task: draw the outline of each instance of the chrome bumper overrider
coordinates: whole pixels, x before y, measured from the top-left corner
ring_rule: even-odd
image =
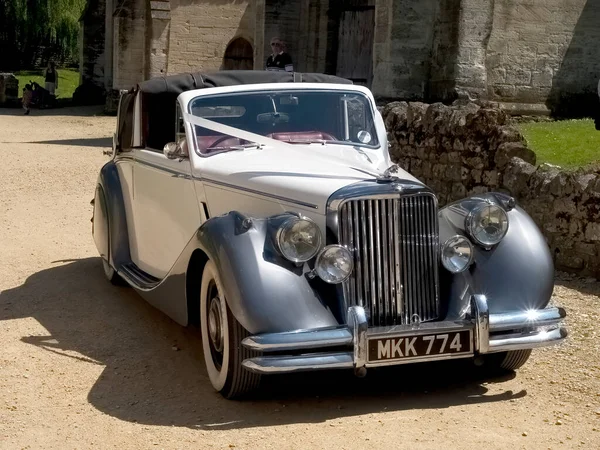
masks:
[[[364,376],[368,367],[472,357],[482,354],[542,347],[559,343],[567,337],[567,330],[560,325],[566,315],[564,308],[551,307],[541,310],[495,314],[489,314],[486,296],[474,295],[471,299],[471,314],[467,320],[457,321],[426,322],[418,325],[410,325],[368,328],[365,310],[359,306],[349,307],[347,325],[336,327],[263,334],[247,337],[241,342],[246,348],[262,352],[262,356],[246,359],[242,364],[248,370],[259,373],[270,374],[328,369],[354,369],[357,375]],[[413,345],[419,337],[429,343],[428,354],[434,341],[452,333],[454,337],[459,331],[468,333],[470,343],[463,342],[460,348],[469,345],[468,349],[451,353],[441,353],[374,361],[369,359],[368,339],[379,339],[392,347],[380,346],[385,355],[394,355],[394,348],[402,357],[402,348],[409,355],[411,351],[416,355]],[[403,347],[400,342],[404,337],[407,341]]]

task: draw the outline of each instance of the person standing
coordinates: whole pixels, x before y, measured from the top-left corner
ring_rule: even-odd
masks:
[[[55,97],[55,92],[58,87],[58,77],[59,79],[58,73],[56,70],[55,65],[53,61],[49,61],[47,67],[44,72],[45,84],[45,88],[51,96]]]
[[[23,90],[22,101],[22,105],[25,110],[25,115],[29,115],[30,113],[30,107],[33,95],[33,92],[32,87],[30,84],[26,84],[25,88]]]
[[[283,41],[279,37],[274,37],[270,43],[272,51],[266,62],[266,70],[273,71],[279,71],[294,72],[293,65],[291,56],[285,51],[285,46]]]

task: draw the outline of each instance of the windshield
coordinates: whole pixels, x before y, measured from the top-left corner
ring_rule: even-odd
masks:
[[[197,97],[190,102],[190,114],[251,133],[294,144],[348,144],[369,147],[379,147],[372,112],[368,98],[361,93],[350,91],[329,91],[288,90],[282,91],[242,92],[219,95]],[[250,136],[237,132],[215,129],[194,125],[197,149],[203,155],[213,154],[218,152],[257,146]]]

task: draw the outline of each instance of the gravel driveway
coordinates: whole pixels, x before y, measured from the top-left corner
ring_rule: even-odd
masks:
[[[364,380],[339,372],[268,379],[258,395],[244,402],[227,401],[212,391],[203,364],[198,330],[184,329],[144,302],[132,289],[115,287],[105,281],[91,234],[91,204],[97,172],[107,158],[102,152],[110,145],[116,118],[93,114],[98,108],[67,108],[51,111],[34,111],[27,117],[19,110],[0,109],[0,367],[0,449],[174,448],[215,449],[429,448],[433,449],[600,448],[600,283],[565,276],[556,280],[555,299],[568,309],[569,342],[559,347],[535,351],[528,364],[515,375],[486,380],[466,372],[464,363],[426,364],[370,373]]]

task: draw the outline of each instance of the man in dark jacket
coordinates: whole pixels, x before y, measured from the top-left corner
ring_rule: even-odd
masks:
[[[277,37],[275,37],[271,40],[271,44],[272,54],[268,58],[266,64],[266,70],[271,70],[293,72],[293,64],[291,56],[285,51],[285,47],[283,41]]]

